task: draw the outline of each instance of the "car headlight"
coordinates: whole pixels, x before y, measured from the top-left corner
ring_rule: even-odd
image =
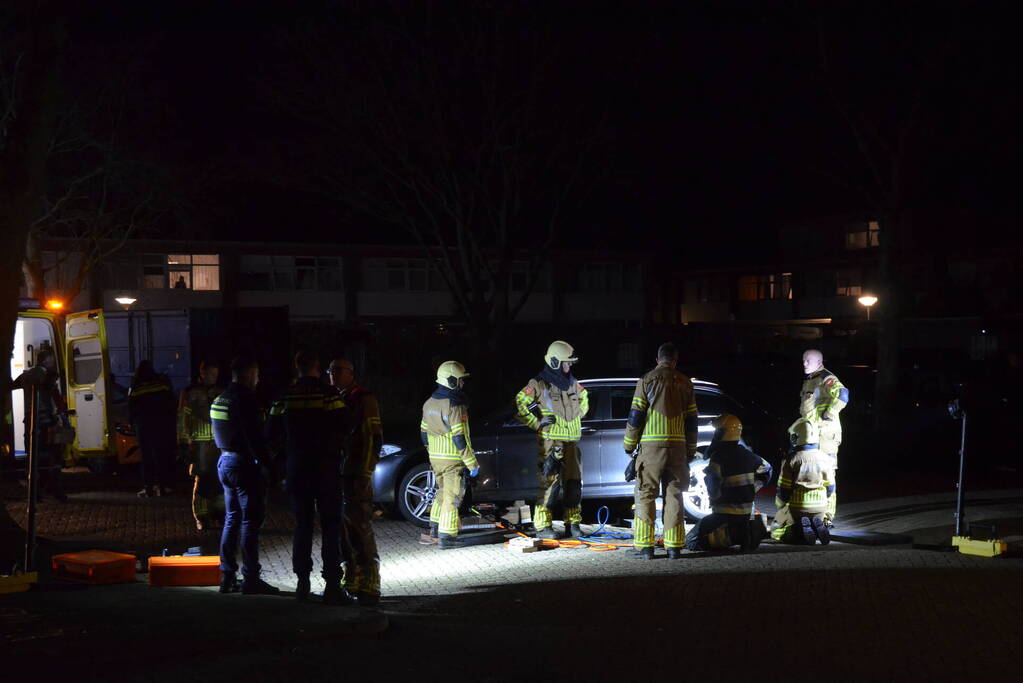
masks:
[[[400,446],[392,444],[383,444],[380,451],[380,457],[387,457],[396,454],[402,450]]]

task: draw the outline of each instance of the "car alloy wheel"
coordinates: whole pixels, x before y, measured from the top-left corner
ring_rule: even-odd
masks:
[[[711,513],[711,506],[707,489],[704,478],[704,471],[710,461],[701,457],[689,463],[689,471],[690,475],[689,488],[683,495],[683,504],[686,512],[691,518],[701,519]]]
[[[406,520],[421,526],[428,526],[430,521],[430,510],[437,493],[436,480],[434,473],[429,465],[421,464],[412,468],[403,478],[399,493],[401,503],[400,508],[401,513]]]

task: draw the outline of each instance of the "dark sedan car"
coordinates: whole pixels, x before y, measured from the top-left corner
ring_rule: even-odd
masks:
[[[581,455],[584,499],[619,499],[633,497],[633,484],[624,482],[624,470],[630,457],[623,452],[623,441],[627,418],[637,378],[581,380],[589,395],[589,411],[582,421]],[[473,502],[502,504],[520,500],[533,501],[537,493],[537,440],[534,432],[517,421],[510,410],[496,418],[471,425],[471,438],[480,466],[480,472],[472,492]],[[407,521],[428,526],[430,508],[435,492],[435,482],[424,448],[406,450],[386,445],[374,474],[375,502],[392,505]],[[699,450],[703,451],[710,442],[713,431],[710,420],[723,413],[733,413],[747,420],[743,407],[712,383],[694,379],[699,417]],[[710,513],[702,474],[707,462],[701,458],[692,463],[690,486],[684,501],[687,513],[695,519]],[[745,435],[750,436],[749,425]]]

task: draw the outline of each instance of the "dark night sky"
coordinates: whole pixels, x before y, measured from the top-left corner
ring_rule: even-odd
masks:
[[[564,3],[522,4],[519,20],[553,26],[562,59],[548,71],[549,86],[565,98],[584,97],[606,108],[607,131],[600,157],[602,166],[585,197],[569,207],[570,241],[598,248],[662,244],[682,248],[742,247],[751,255],[774,247],[774,226],[780,221],[856,210],[858,198],[813,170],[822,167],[856,178],[864,170],[847,129],[820,84],[813,20],[798,4],[713,4],[629,2],[616,4]],[[196,229],[218,237],[330,241],[383,241],[388,232],[375,230],[369,240],[350,229],[366,221],[334,203],[276,182],[276,151],[303,137],[302,127],[269,110],[259,93],[261,75],[281,61],[272,40],[275,33],[327,3],[125,3],[119,11],[74,22],[71,53],[87,57],[68,66],[69,94],[93,84],[97,65],[136,63],[126,137],[133,152],[175,169],[174,176],[194,197]],[[922,203],[953,202],[958,208],[981,213],[1015,211],[1015,190],[1007,179],[1018,148],[1019,97],[1015,67],[1008,59],[1010,24],[1000,6],[908,4],[896,18],[861,2],[855,11],[841,14],[833,46],[837,54],[854,55],[844,89],[881,121],[903,95],[904,53],[887,47],[947,35],[952,47],[937,86],[929,92],[928,168],[936,169],[918,195]],[[215,169],[211,181],[187,185],[208,168]]]

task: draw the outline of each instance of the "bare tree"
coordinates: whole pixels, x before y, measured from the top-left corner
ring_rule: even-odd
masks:
[[[356,9],[294,29],[281,42],[295,62],[268,77],[273,103],[313,133],[315,149],[324,156],[311,164],[303,157],[308,185],[374,221],[399,226],[419,246],[433,273],[444,281],[481,351],[496,345],[528,301],[562,229],[568,201],[580,191],[584,165],[602,129],[601,111],[558,90],[547,78],[558,68],[557,39],[539,24],[511,18],[505,7],[477,8],[466,13],[432,12],[430,4],[370,17]],[[526,263],[524,289],[511,287],[515,262]]]
[[[47,149],[55,129],[57,116],[57,93],[65,33],[63,17],[56,3],[19,3],[18,12],[2,11],[0,19],[3,40],[0,44],[0,181],[0,278],[0,339],[8,357],[13,346],[17,316],[22,254],[44,192]],[[0,533],[18,533],[17,527],[0,505]],[[5,387],[9,385],[10,364],[4,361],[0,376]],[[9,411],[10,392],[4,390],[0,403],[0,410]],[[14,547],[5,541],[3,547]]]
[[[896,12],[883,16],[871,16],[867,32],[849,31],[849,17],[818,15],[817,26],[818,64],[824,87],[850,133],[861,163],[844,163],[845,169],[864,169],[864,173],[847,172],[827,174],[855,194],[880,223],[877,293],[878,298],[877,373],[874,408],[876,425],[883,434],[890,431],[896,412],[904,287],[900,277],[900,264],[906,245],[910,205],[914,192],[923,184],[925,175],[924,138],[929,135],[935,88],[940,81],[949,43],[945,34],[922,31]],[[867,49],[867,42],[858,39],[869,33],[872,38],[869,48],[875,61],[879,52],[891,58],[885,65],[887,90],[870,83],[869,71],[857,67],[857,51]]]
[[[146,166],[124,158],[120,137],[127,101],[132,91],[129,67],[120,78],[112,77],[110,66],[103,69],[107,75],[102,87],[77,96],[62,107],[53,139],[47,151],[49,173],[48,190],[27,239],[22,268],[29,296],[42,299],[49,295],[48,285],[69,302],[80,293],[94,267],[123,247],[127,240],[152,223],[158,215],[154,210],[151,174]]]

